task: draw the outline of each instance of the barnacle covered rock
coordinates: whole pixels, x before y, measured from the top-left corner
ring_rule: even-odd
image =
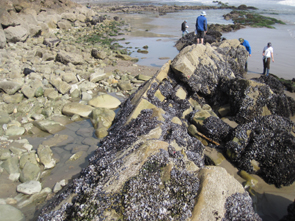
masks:
[[[120,105],[120,109],[108,131],[108,135],[102,139],[97,149],[89,160],[89,165],[47,204],[42,209],[38,218],[39,221],[50,220],[192,220],[208,220],[225,218],[227,211],[235,211],[236,205],[225,206],[228,199],[233,194],[246,192],[241,184],[220,167],[205,167],[204,146],[195,136],[191,136],[188,132],[188,126],[195,124],[210,138],[219,141],[225,141],[232,130],[227,124],[220,120],[213,110],[206,102],[218,89],[221,79],[231,80],[235,77],[227,60],[234,54],[232,50],[234,44],[228,44],[224,43],[222,51],[229,55],[222,55],[208,45],[193,46],[181,57],[176,58],[172,63],[167,62],[156,75],[139,87],[125,102]],[[235,216],[246,217],[248,210],[239,210]],[[207,113],[204,118],[196,113]],[[235,47],[240,48],[238,43]]]
[[[239,169],[242,169],[250,173],[255,173],[263,178],[268,183],[273,184],[279,187],[282,185],[291,185],[295,180],[295,136],[294,138],[295,127],[294,123],[288,119],[277,115],[271,115],[269,116],[261,117],[250,123],[239,125],[233,130],[231,141],[227,142],[225,146],[228,155],[232,161],[236,163]]]
[[[268,83],[271,85],[275,85],[280,83],[276,81],[264,80],[248,80],[236,78],[228,81],[223,81],[220,85],[221,92],[227,95],[226,99],[230,105],[231,114],[235,119],[239,123],[244,123],[253,121],[257,116],[264,116],[273,114],[278,115],[285,117],[290,117],[294,115],[295,111],[295,101],[290,97],[288,97],[280,91],[278,86],[270,86],[263,81],[274,83]],[[278,94],[274,93],[273,89],[278,92]],[[283,85],[280,86],[283,88]]]

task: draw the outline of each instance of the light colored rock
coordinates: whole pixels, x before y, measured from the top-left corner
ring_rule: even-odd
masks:
[[[53,134],[54,134],[60,131],[65,129],[65,127],[59,123],[52,120],[46,120],[46,119],[44,120],[34,121],[33,124],[37,127],[43,131]]]
[[[70,21],[66,20],[61,20],[63,21],[59,21],[57,24],[58,28],[62,29],[63,30],[67,30],[71,29],[72,26]]]
[[[98,96],[92,99],[87,103],[90,105],[96,107],[103,108],[114,109],[118,107],[121,103],[120,100],[108,94],[105,94]]]
[[[147,81],[147,80],[151,79],[151,76],[148,76],[140,74],[136,76],[136,79],[143,81]]]
[[[61,51],[57,53],[56,57],[56,61],[58,61],[62,63],[68,65],[66,64],[71,63],[75,65],[80,65],[84,63],[84,60],[82,56],[83,55],[71,53],[69,52]]]
[[[6,38],[4,30],[3,30],[1,26],[0,31],[0,49],[3,49],[5,47],[6,43]]]
[[[39,193],[42,189],[42,186],[40,182],[38,181],[29,181],[18,185],[17,187],[17,191],[21,193],[23,193],[27,195],[31,195],[35,193]]]
[[[8,113],[4,112],[1,111],[0,114],[0,124],[6,124],[10,122],[10,117]]]
[[[45,166],[45,169],[49,169],[53,168],[56,164],[55,158],[54,160],[53,158],[53,154],[49,146],[45,145],[39,145],[38,149],[37,150],[38,155],[41,163]]]
[[[18,83],[11,81],[1,81],[0,84],[0,89],[1,89],[6,93],[10,95],[15,94],[21,87],[22,86]]]
[[[210,167],[205,167],[199,171],[200,187],[200,191],[198,195],[191,220],[215,220],[215,215],[213,214],[218,214],[222,218],[226,212],[225,207],[225,203],[227,198],[236,193],[244,193],[245,191],[242,185],[223,168],[221,167],[216,167],[212,166]]]
[[[1,221],[25,221],[26,219],[23,213],[18,209],[10,205],[0,205],[0,207]]]
[[[62,13],[61,15],[62,19],[69,20],[70,22],[74,22],[77,18],[76,19],[76,14],[72,13]]]
[[[18,173],[20,172],[18,164],[19,162],[19,160],[17,156],[12,156],[14,157],[8,157],[10,158],[6,159],[2,165],[2,166],[9,174]]]
[[[108,76],[104,71],[105,70],[99,69],[97,70],[96,71],[96,72],[91,74],[90,77],[90,82],[94,82],[95,83],[100,81],[104,79]]]
[[[23,169],[22,170],[20,174],[20,181],[24,183],[25,182],[33,180],[39,180],[40,176],[41,170],[38,165],[34,164],[36,163],[26,162]]]
[[[24,98],[23,94],[17,93],[18,94],[10,95],[4,94],[2,95],[3,101],[9,104],[10,103],[20,103],[23,99]]]
[[[50,82],[61,94],[66,94],[71,88],[71,86],[67,83],[59,79],[51,79]]]
[[[52,191],[49,187],[45,187],[41,192],[33,194],[34,195],[30,195],[32,196],[26,200],[20,202],[17,206],[22,209],[23,208],[31,204],[34,204],[43,202],[46,198]]]
[[[19,136],[24,134],[25,133],[25,129],[23,127],[13,126],[11,127],[10,127],[5,131],[5,135],[10,136]]]
[[[15,26],[17,27],[9,27],[4,30],[7,42],[14,42],[12,43],[19,42],[23,42],[27,39],[28,35],[28,33],[26,29],[24,27],[20,26]]]
[[[129,91],[133,89],[132,84],[131,85],[130,81],[119,81],[118,83],[118,87],[123,91]]]
[[[107,129],[111,126],[116,114],[115,113],[113,110],[111,110],[104,108],[98,108],[93,110],[91,116],[91,120],[93,124],[95,129],[97,129],[101,127],[105,127]]]
[[[73,73],[65,73],[63,74],[62,75],[62,80],[68,83],[72,83],[74,84],[78,82],[76,75]]]
[[[89,117],[89,116],[94,108],[88,105],[86,105],[74,102],[70,102],[72,103],[67,103],[67,104],[63,106],[62,111],[63,114],[72,116],[73,115],[78,115],[82,117]]]

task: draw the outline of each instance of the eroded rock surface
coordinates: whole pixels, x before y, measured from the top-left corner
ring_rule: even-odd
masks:
[[[227,55],[223,55],[209,45],[198,45],[186,50],[171,62],[167,62],[156,75],[144,84],[123,103],[119,112],[115,118],[107,136],[101,142],[98,148],[90,160],[89,166],[84,169],[77,178],[60,192],[56,196],[41,212],[38,220],[49,220],[59,216],[61,220],[73,219],[80,220],[96,220],[100,219],[149,220],[169,219],[182,220],[207,220],[237,217],[247,217],[251,220],[261,220],[251,207],[251,199],[241,184],[227,173],[223,168],[211,166],[205,166],[204,146],[200,140],[189,134],[187,128],[189,124],[196,124],[208,131],[211,125],[224,125],[211,117],[220,118],[206,102],[206,98],[216,93],[220,79],[230,80],[235,78],[235,74],[230,67],[235,67],[235,71],[240,69],[243,65],[236,59],[236,63],[231,65],[223,64],[226,60],[232,59]],[[224,141],[232,131],[228,126],[225,134],[219,134],[219,141]],[[236,199],[239,203],[229,204],[231,197]],[[207,78],[207,85],[194,86],[200,82],[205,83]],[[196,116],[197,112],[203,112],[205,115]],[[225,65],[223,70],[217,65]],[[210,138],[215,139],[214,133]],[[226,46],[231,42],[224,42]],[[204,72],[207,66],[208,73]],[[193,60],[194,54],[197,61]]]

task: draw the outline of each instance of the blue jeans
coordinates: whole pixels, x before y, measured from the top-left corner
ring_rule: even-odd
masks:
[[[188,30],[184,30],[186,31],[182,31],[182,36],[184,36],[184,35],[189,33]]]

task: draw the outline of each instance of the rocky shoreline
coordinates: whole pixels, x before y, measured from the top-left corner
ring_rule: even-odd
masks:
[[[42,186],[51,170],[59,164],[52,151],[53,146],[64,144],[73,153],[68,156],[68,161],[76,161],[87,156],[97,147],[98,139],[91,139],[93,134],[100,139],[105,138],[91,160],[91,165],[107,163],[122,163],[126,158],[113,160],[118,150],[132,144],[131,152],[121,153],[127,156],[139,147],[138,137],[145,135],[145,142],[150,139],[155,140],[155,134],[150,134],[151,129],[162,120],[161,111],[152,109],[158,105],[168,113],[168,124],[162,123],[161,129],[171,127],[173,132],[175,125],[181,125],[182,130],[179,135],[185,136],[188,143],[197,142],[196,150],[187,150],[179,140],[174,145],[162,138],[156,141],[164,151],[159,154],[153,155],[158,149],[148,152],[143,161],[137,161],[138,165],[144,166],[137,178],[136,188],[144,177],[153,175],[153,171],[166,168],[177,173],[183,173],[185,178],[195,186],[195,190],[184,190],[191,198],[174,199],[180,204],[184,203],[190,207],[190,212],[182,213],[181,208],[173,207],[178,218],[191,217],[194,199],[199,185],[200,174],[205,173],[213,173],[217,176],[227,176],[226,171],[219,171],[215,168],[204,168],[204,145],[209,145],[208,140],[224,144],[228,141],[228,157],[242,169],[250,173],[254,173],[252,166],[246,163],[249,158],[241,159],[243,147],[237,147],[236,140],[226,140],[232,129],[218,121],[211,120],[210,116],[218,117],[215,113],[229,113],[228,100],[220,101],[221,97],[217,96],[212,97],[217,82],[221,83],[212,76],[202,80],[193,73],[188,75],[188,70],[178,70],[176,63],[181,57],[174,59],[174,68],[170,70],[170,64],[163,67],[161,71],[154,75],[157,69],[137,66],[134,61],[119,44],[113,44],[115,35],[118,38],[126,32],[130,31],[130,27],[117,17],[101,16],[102,12],[155,10],[155,6],[138,7],[130,6],[109,8],[103,6],[100,12],[95,6],[91,9],[67,0],[59,1],[52,0],[31,2],[24,0],[15,2],[5,0],[0,16],[2,27],[0,31],[0,86],[1,90],[0,117],[1,128],[0,167],[1,179],[7,179],[5,187],[10,193],[12,185],[16,190],[13,197],[0,198],[0,214],[12,220],[26,220],[23,209],[50,199],[61,189],[61,194],[54,198],[52,206],[59,203],[58,196],[65,198],[74,193],[72,188],[79,184],[83,185],[93,179],[102,184],[105,180],[92,174],[92,165],[86,168],[79,179],[74,179],[74,183],[67,184],[68,180],[61,180],[51,188]],[[279,88],[278,81],[261,78],[262,101],[267,95],[269,99],[256,109],[242,112],[244,107],[235,110],[236,121],[242,124],[254,119],[257,114],[263,116],[272,113],[288,118],[293,115],[294,101],[283,96]],[[89,147],[71,145],[71,137],[58,135],[36,147],[29,143],[27,137],[39,137],[57,133],[65,129],[68,125],[89,118],[93,126],[88,140],[83,143]],[[215,45],[213,50],[208,45],[200,50],[211,51],[213,55],[229,61],[232,67],[224,67],[226,78],[232,78],[231,73],[242,78],[243,51],[239,48],[238,63],[230,57],[223,57],[219,54],[226,46]],[[128,106],[142,96],[146,91],[152,105],[142,105],[153,112],[147,111],[138,116],[139,110],[134,117],[128,115],[136,104]],[[120,206],[115,208],[116,212],[109,212],[108,201],[101,208],[101,215],[115,218],[122,215],[126,217],[133,216],[138,218],[143,216],[129,210],[121,211]],[[241,194],[231,196],[233,201],[241,199],[247,200],[247,207],[253,217],[259,220],[251,208],[251,199],[241,185],[233,179],[228,187],[235,185]],[[188,107],[210,115],[195,116],[195,123],[187,127],[192,139],[186,134],[185,119],[182,112]],[[230,204],[230,193],[221,200],[227,205],[226,209],[221,206],[219,216],[223,216],[224,211],[228,211],[227,217],[234,216],[229,211],[234,208]],[[245,145],[253,140],[241,141],[239,134],[254,128],[252,124],[240,128],[234,131],[239,142]],[[241,86],[247,91],[248,82],[238,81],[231,85],[222,83],[222,94],[227,93],[227,87]],[[287,173],[284,178],[269,182],[279,185],[288,185],[294,181]],[[156,9],[161,13],[168,13],[189,8],[181,8],[164,6]],[[156,89],[150,84],[155,83],[155,77],[161,82],[161,93],[155,92],[157,100],[150,95]],[[236,109],[242,99],[237,90],[227,96],[237,97],[231,104]],[[125,197],[132,197],[132,182],[126,178]],[[281,133],[292,132],[292,122],[278,118],[286,126]],[[177,175],[173,178],[177,185],[164,188],[182,188],[183,177]],[[107,171],[118,169],[101,165],[100,174],[105,173],[112,179],[113,174]],[[212,124],[219,128],[227,128],[223,134],[210,134]],[[193,97],[199,102],[200,108],[195,101],[188,106],[186,93],[190,94],[195,90]],[[46,220],[57,213],[49,213],[49,206],[38,219]],[[158,99],[162,102],[166,99],[178,107],[174,110],[170,107],[159,103]],[[230,42],[228,46],[232,53],[236,53],[237,44]],[[121,62],[127,63],[131,71],[119,68]],[[260,170],[265,178],[278,175]],[[193,86],[185,80],[190,77],[199,83]],[[81,129],[75,129],[73,136],[88,132]],[[182,163],[192,165],[181,172]],[[126,201],[126,208],[133,208],[132,201]],[[109,202],[117,203],[117,192]],[[172,77],[173,73],[185,73],[185,76]],[[179,80],[190,85],[178,87]],[[286,107],[284,112],[276,109],[278,105]],[[117,116],[114,111],[118,107],[123,108]],[[146,170],[155,163],[161,167]],[[123,127],[126,122],[132,122],[132,126]],[[128,100],[122,104],[118,97]],[[286,157],[291,165],[295,161]],[[154,148],[152,144],[147,143],[148,148]],[[203,168],[203,172],[198,171],[196,167]],[[124,130],[118,138],[119,130]],[[92,214],[87,212],[86,216],[95,216]],[[196,63],[191,64],[200,70]],[[206,136],[201,138],[199,131]],[[175,163],[174,170],[169,166]],[[95,196],[102,197],[98,191]],[[85,192],[80,197],[88,196]],[[277,96],[273,95],[270,90],[274,91]],[[192,173],[200,173],[197,177]],[[166,78],[159,77],[162,73]],[[219,111],[215,106],[222,107]],[[220,67],[225,64],[218,63]],[[282,100],[280,104],[276,100]],[[170,86],[173,91],[169,92]]]
[[[0,86],[1,90],[0,117],[0,133],[1,137],[0,158],[0,168],[2,184],[1,190],[8,198],[1,198],[1,216],[18,208],[23,211],[27,206],[34,205],[50,197],[69,181],[57,182],[54,187],[42,187],[41,183],[50,178],[48,174],[59,163],[51,148],[63,142],[68,142],[71,137],[59,135],[49,143],[45,141],[37,147],[30,144],[27,138],[34,137],[45,137],[65,129],[68,124],[90,118],[95,129],[94,133],[97,138],[105,137],[115,115],[114,110],[121,104],[120,100],[125,99],[143,83],[152,77],[145,75],[146,71],[151,75],[155,74],[155,69],[137,66],[133,58],[129,56],[115,44],[111,47],[110,42],[115,41],[114,36],[117,30],[128,31],[128,25],[116,18],[102,16],[95,11],[69,1],[57,2],[53,0],[44,2],[40,1],[30,2],[24,0],[16,3],[11,1],[4,1],[3,8],[0,15],[2,27],[0,31]],[[78,158],[84,158],[93,151],[93,146],[89,145],[89,151],[73,151],[68,160],[80,162]],[[129,72],[115,66],[122,63],[129,68]],[[15,213],[24,216],[21,212]],[[77,147],[73,145],[70,150]],[[14,193],[10,188],[15,188]],[[109,71],[105,72],[107,66]]]

